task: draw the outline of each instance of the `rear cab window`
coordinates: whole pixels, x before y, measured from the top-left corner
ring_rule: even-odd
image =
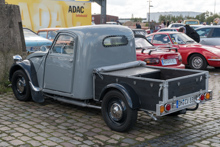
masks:
[[[105,37],[103,40],[103,46],[106,47],[123,46],[126,46],[128,44],[128,40],[127,37],[123,36],[107,36],[109,37]]]

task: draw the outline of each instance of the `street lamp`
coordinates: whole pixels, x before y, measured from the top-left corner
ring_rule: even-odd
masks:
[[[150,7],[153,7],[153,5],[150,5],[150,2],[153,2],[150,0],[146,2],[149,2],[149,10],[148,23],[150,29]]]

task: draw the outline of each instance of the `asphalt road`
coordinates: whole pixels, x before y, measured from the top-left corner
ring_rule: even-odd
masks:
[[[220,83],[220,70],[209,68],[210,74],[209,89],[213,90],[213,100],[199,106],[199,108],[195,111],[191,111],[184,115],[158,117],[158,120],[156,121],[149,117],[143,112],[138,112],[138,120],[136,126],[130,131],[126,133],[120,133],[110,130],[103,121],[100,110],[80,107],[59,102],[49,99],[48,98],[44,104],[38,104],[31,101],[29,102],[21,102],[15,99],[12,93],[8,93],[0,96],[0,146],[22,146],[26,147],[33,146],[64,146],[69,147],[76,146],[80,146],[84,147],[89,146],[134,146],[138,147],[151,146],[160,147],[171,146],[205,147],[212,146],[220,147]]]

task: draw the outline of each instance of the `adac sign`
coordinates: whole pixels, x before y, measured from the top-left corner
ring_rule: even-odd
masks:
[[[20,6],[20,10],[22,21],[23,27],[26,27],[31,29],[36,32],[37,31],[41,28],[58,27],[69,27],[85,25],[91,25],[91,3],[83,3],[83,1],[88,1],[90,0],[75,0],[78,1],[82,1],[82,2],[59,1],[51,0],[7,0],[5,1],[9,4],[13,4],[18,5]]]

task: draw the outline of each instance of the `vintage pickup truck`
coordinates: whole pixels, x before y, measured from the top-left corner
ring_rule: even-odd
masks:
[[[30,55],[24,60],[18,55],[14,56],[14,63],[11,68],[9,78],[12,84],[12,88],[15,96],[18,100],[25,101],[32,99],[37,102],[44,102],[44,98],[50,97],[56,100],[76,105],[101,109],[104,120],[109,127],[113,130],[122,132],[130,129],[136,123],[138,111],[143,111],[156,120],[156,116],[162,116],[170,114],[178,114],[185,111],[190,107],[197,107],[199,102],[200,104],[212,99],[212,92],[208,90],[208,83],[209,75],[208,71],[177,69],[171,69],[167,68],[146,66],[146,63],[142,61],[136,61],[135,45],[133,32],[129,28],[121,26],[98,25],[96,26],[87,26],[64,29],[59,31],[49,50],[36,52]]]

